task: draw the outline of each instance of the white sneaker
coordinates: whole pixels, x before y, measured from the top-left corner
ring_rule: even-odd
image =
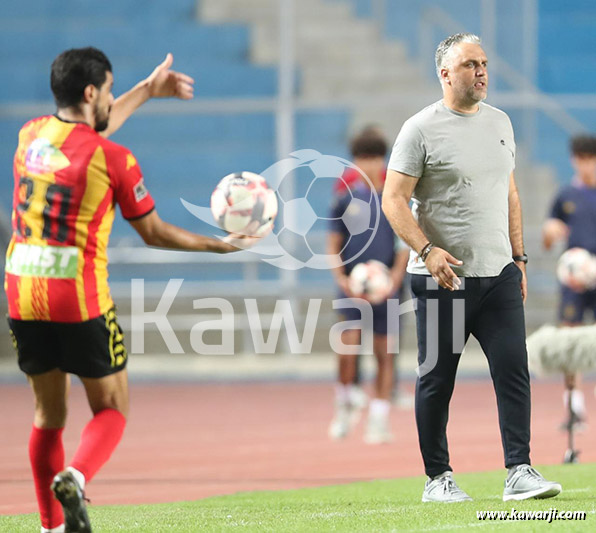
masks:
[[[367,426],[364,438],[364,442],[373,445],[393,442],[393,436],[390,430],[389,419],[387,416],[375,416],[369,414]]]
[[[472,498],[459,488],[455,482],[450,471],[447,471],[442,474],[432,479],[428,479],[425,485],[422,498],[422,502],[432,502],[451,503],[467,501],[472,501]]]
[[[350,402],[354,409],[361,411],[367,407],[369,399],[365,391],[361,387],[357,385],[352,385],[350,393]]]
[[[523,464],[517,466],[507,477],[503,494],[503,501],[516,500],[523,500],[531,498],[543,499],[556,496],[561,492],[562,488],[560,484],[546,480],[533,468],[527,464]]]
[[[350,406],[345,404],[341,405],[336,403],[335,413],[328,430],[329,437],[334,440],[339,440],[345,438],[349,433],[353,426],[352,417],[352,410]]]

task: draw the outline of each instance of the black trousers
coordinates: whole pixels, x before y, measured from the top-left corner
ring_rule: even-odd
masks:
[[[526,348],[524,311],[520,287],[522,275],[518,267],[512,262],[496,277],[464,278],[460,290],[452,292],[439,287],[430,276],[411,275],[412,295],[417,299],[418,373],[416,388],[416,418],[420,447],[427,475],[433,477],[451,469],[446,434],[450,400],[453,392],[457,368],[464,345],[471,333],[478,340],[488,360],[497,401],[500,428],[506,467],[524,463],[530,464],[529,452],[530,430],[530,387]]]

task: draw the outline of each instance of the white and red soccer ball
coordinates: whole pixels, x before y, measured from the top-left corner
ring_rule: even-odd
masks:
[[[596,288],[596,257],[586,250],[582,248],[571,248],[563,253],[558,261],[556,273],[559,280],[562,284],[577,292],[581,292]]]
[[[357,297],[365,297],[371,304],[378,304],[386,300],[390,294],[392,283],[389,268],[382,262],[375,260],[370,260],[366,262],[357,264],[352,270],[349,277],[349,286],[352,293]]]
[[[211,210],[217,224],[227,232],[242,234],[247,233],[247,228],[251,225],[250,235],[260,236],[265,235],[272,227],[279,208],[275,191],[269,188],[264,178],[258,174],[246,171],[229,174],[220,180],[211,197]],[[253,228],[256,224],[257,228]]]

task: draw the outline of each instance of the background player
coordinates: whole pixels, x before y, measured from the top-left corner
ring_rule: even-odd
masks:
[[[352,195],[347,194],[336,198],[331,210],[332,221],[328,241],[328,254],[339,255],[346,264],[332,271],[343,298],[352,296],[349,286],[349,274],[356,264],[373,259],[379,260],[390,267],[393,284],[386,297],[400,297],[409,251],[404,245],[398,246],[393,232],[383,213],[379,212],[379,225],[371,243],[361,255],[351,261],[366,245],[371,236],[370,231],[352,236],[347,244],[350,234],[340,217],[345,212],[347,216],[362,217],[362,213],[346,211],[352,197],[368,201],[371,193],[370,184],[374,185],[375,193],[381,196],[383,188],[387,143],[377,129],[367,128],[352,140],[351,149],[354,163],[369,177],[370,182],[362,179],[351,184]],[[380,443],[392,440],[389,425],[390,400],[393,388],[394,374],[394,356],[388,352],[387,306],[384,302],[373,306],[373,350],[377,363],[377,373],[374,389],[374,398],[370,401],[368,422],[365,438],[368,443]],[[361,398],[353,384],[357,369],[357,354],[338,354],[338,383],[336,389],[335,414],[329,429],[330,437],[336,439],[345,437],[353,425],[355,412],[360,406]],[[348,330],[343,333],[342,340],[345,345],[360,344],[361,330]],[[356,308],[341,309],[342,320],[360,320],[360,311]],[[371,212],[366,214],[373,221],[377,219],[376,203],[371,201]]]
[[[223,241],[194,234],[160,220],[137,162],[130,151],[100,136],[98,132],[114,132],[141,103],[153,96],[192,97],[192,78],[169,70],[171,55],[145,80],[115,102],[112,93],[113,78],[111,63],[101,51],[91,48],[66,50],[52,62],[51,85],[57,107],[57,114],[33,119],[21,128],[14,164],[13,235],[7,251],[5,286],[9,308],[9,321],[21,370],[26,373],[35,397],[35,416],[29,443],[30,458],[43,531],[91,531],[82,494],[85,486],[109,458],[122,436],[128,415],[127,354],[109,290],[106,249],[117,203],[125,217],[148,245],[197,251],[230,252],[253,240],[230,236]],[[81,440],[68,469],[64,470],[63,430],[66,420],[69,374],[80,376],[94,417],[83,430]],[[50,485],[63,507],[54,498]]]
[[[575,174],[571,184],[561,189],[554,200],[549,219],[543,225],[543,245],[546,250],[550,250],[554,244],[560,241],[566,241],[566,249],[577,247],[588,250],[591,254],[596,254],[596,137],[591,135],[581,135],[572,138],[570,143],[571,159]],[[583,323],[585,309],[589,309],[596,320],[596,290],[586,290],[581,287],[572,288],[561,285],[558,319],[561,326],[577,326]],[[583,393],[579,388],[579,375],[571,373],[565,375],[564,403],[567,409],[570,400],[572,414],[562,425],[562,430],[574,424],[580,427],[585,423],[586,413]]]
[[[361,368],[361,355],[356,356],[355,365],[354,380],[350,387],[350,396],[352,408],[359,411],[365,408],[368,402],[368,397],[361,385],[362,381]],[[338,197],[333,200],[341,198],[361,183],[362,177],[359,171],[354,168],[346,168],[342,176],[338,177],[335,182],[333,188],[334,195]],[[377,125],[371,124],[362,129],[359,136],[372,135],[384,139],[384,134],[381,128]],[[370,168],[369,171],[380,173],[379,178],[384,184],[386,172],[385,161],[382,166],[375,164],[375,168]],[[395,373],[393,397],[397,402],[397,365],[395,364],[394,375]],[[366,162],[359,161],[366,166],[374,157],[369,157]],[[354,157],[353,150],[352,157]]]

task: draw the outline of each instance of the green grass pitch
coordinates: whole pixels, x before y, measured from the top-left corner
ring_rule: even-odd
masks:
[[[503,503],[501,499],[505,471],[455,475],[458,484],[473,497],[474,501],[457,504],[422,504],[420,500],[424,477],[354,483],[340,486],[272,492],[252,492],[173,504],[89,507],[94,533],[224,532],[230,531],[259,532],[431,532],[439,531],[520,532],[526,533],[547,531],[596,532],[596,464],[577,464],[539,467],[544,476],[562,483],[564,492],[555,499]],[[586,521],[510,521],[478,520],[476,511],[547,511],[553,507],[560,511],[586,511]],[[0,516],[0,532],[14,533],[39,531],[38,515]]]

